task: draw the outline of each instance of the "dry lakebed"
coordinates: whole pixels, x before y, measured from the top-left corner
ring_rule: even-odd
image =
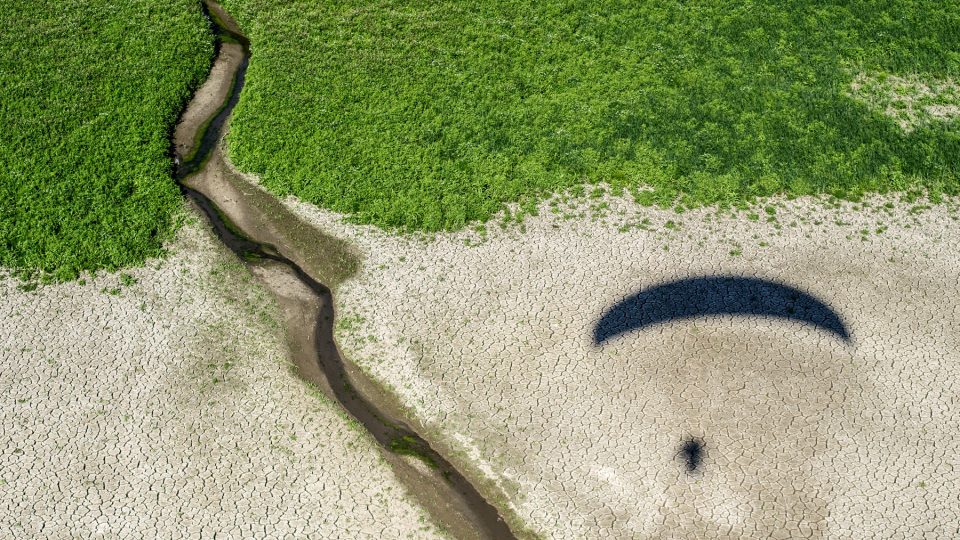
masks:
[[[602,184],[587,197],[557,194],[521,219],[502,218],[459,232],[402,235],[363,225],[294,198],[277,199],[232,165],[223,143],[250,57],[248,43],[225,11],[208,3],[219,37],[217,61],[173,133],[176,177],[186,198],[182,226],[166,257],[141,268],[28,290],[12,276],[0,279],[0,420],[0,537],[94,538],[302,538],[954,538],[960,536],[960,327],[957,201],[912,206],[891,195],[853,203],[814,198],[768,199],[751,208],[675,210],[644,206]]]

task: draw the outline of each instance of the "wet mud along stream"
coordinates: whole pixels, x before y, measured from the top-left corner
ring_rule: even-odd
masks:
[[[234,173],[222,154],[221,139],[242,90],[250,54],[249,42],[226,12],[214,2],[203,3],[217,37],[217,55],[208,78],[184,110],[172,138],[175,177],[184,195],[204,212],[219,239],[234,252],[276,297],[283,311],[284,325],[299,375],[335,400],[375,438],[388,462],[413,496],[453,535],[462,538],[516,538],[497,511],[461,473],[404,422],[395,398],[387,394],[339,354],[333,335],[334,311],[331,289],[353,272],[358,261],[347,245],[303,223],[272,196]]]

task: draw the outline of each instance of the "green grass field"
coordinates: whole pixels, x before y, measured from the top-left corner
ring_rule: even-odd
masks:
[[[228,150],[240,168],[256,173],[277,194],[291,194],[379,226],[432,230],[456,228],[471,220],[485,220],[509,201],[526,206],[549,193],[582,183],[602,181],[634,191],[643,202],[696,204],[737,202],[764,195],[828,193],[852,198],[865,191],[923,189],[955,195],[960,187],[960,130],[957,122],[929,122],[907,133],[889,116],[850,95],[851,82],[861,74],[955,81],[960,73],[960,4],[957,0],[745,1],[386,1],[224,0],[252,41],[253,61],[233,123]]]
[[[192,87],[205,78],[213,50],[212,36],[196,0],[125,0],[62,0],[51,4],[26,0],[0,0],[0,105],[0,264],[29,275],[41,271],[49,278],[70,279],[81,271],[134,265],[161,253],[162,242],[171,237],[182,202],[170,174],[168,133]]]
[[[408,230],[455,229],[473,220],[485,220],[512,201],[530,211],[537,200],[566,188],[600,180],[633,192],[641,202],[690,205],[739,202],[774,193],[856,196],[865,191],[928,189],[935,195],[960,193],[960,121],[942,118],[960,96],[960,1],[859,0],[847,2],[655,2],[649,1],[439,2],[225,0],[252,40],[254,57],[230,135],[230,154],[241,168],[259,174],[270,189],[353,215],[358,221]],[[21,0],[0,2],[0,112],[0,266],[67,280],[82,271],[134,265],[159,254],[174,230],[180,201],[167,156],[169,131],[191,89],[206,76],[213,41],[196,0],[156,1],[64,0],[55,6]],[[891,88],[920,92],[917,97],[873,95]],[[921,94],[928,88],[943,89],[944,95]]]

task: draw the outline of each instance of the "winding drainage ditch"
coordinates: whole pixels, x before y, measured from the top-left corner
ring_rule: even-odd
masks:
[[[343,278],[343,269],[327,272],[322,270],[350,265],[340,242],[302,224],[275,200],[250,186],[239,187],[224,180],[233,174],[220,152],[220,140],[244,85],[250,54],[249,43],[220,5],[204,0],[203,8],[217,36],[217,56],[210,77],[219,69],[235,70],[219,73],[223,81],[213,94],[224,97],[222,102],[211,102],[212,96],[196,94],[185,109],[171,144],[176,178],[182,192],[204,212],[219,239],[253,271],[275,295],[283,308],[293,306],[312,327],[292,328],[288,317],[286,331],[296,346],[295,354],[301,377],[327,392],[376,439],[398,477],[441,524],[458,537],[495,538],[516,538],[494,506],[451,464],[394,413],[388,396],[378,394],[376,387],[353,366],[344,362],[333,337],[334,311],[331,289],[319,280]],[[294,302],[263,276],[285,274],[309,290],[307,301]],[[225,61],[224,47],[243,48],[238,62]],[[320,254],[312,260],[302,242],[295,242],[297,237],[308,238]],[[183,124],[194,144],[177,145]],[[413,456],[423,462],[419,465],[404,456]],[[196,110],[210,113],[197,115]],[[181,147],[192,147],[184,153]]]

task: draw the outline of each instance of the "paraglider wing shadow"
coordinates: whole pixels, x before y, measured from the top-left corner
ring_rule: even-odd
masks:
[[[788,319],[815,326],[849,342],[851,335],[841,317],[824,302],[796,288],[766,280],[732,276],[712,276],[685,279],[666,283],[638,292],[608,309],[594,327],[593,338],[595,344],[599,345],[623,333],[677,320],[716,315],[748,315]]]

